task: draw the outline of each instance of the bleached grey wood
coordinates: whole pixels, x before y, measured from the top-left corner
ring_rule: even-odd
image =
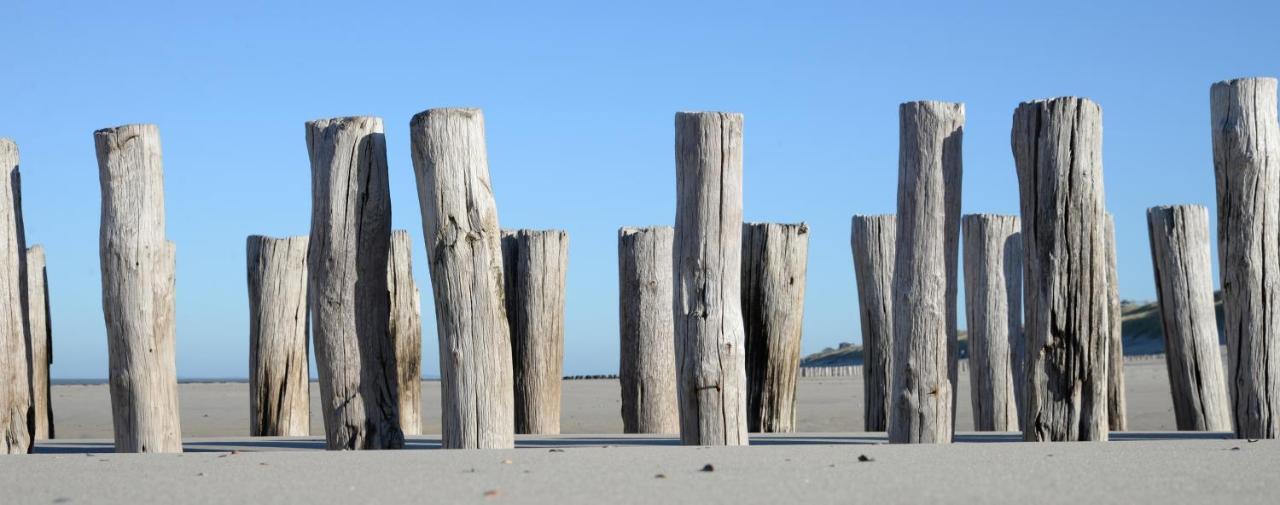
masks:
[[[10,139],[0,138],[0,211],[0,287],[0,352],[0,454],[14,454],[31,452],[33,437],[28,421],[33,413],[29,371],[28,330],[26,320],[24,277],[26,273],[26,256],[21,215],[19,156],[17,145]]]
[[[489,177],[482,111],[476,109],[431,109],[414,116],[410,126],[413,159],[435,302],[441,362],[442,402],[442,445],[447,448],[512,448],[514,441],[514,399],[511,340],[504,300],[504,281],[498,217]]]
[[[1215,316],[1208,212],[1205,207],[1197,205],[1152,206],[1147,212],[1149,236],[1166,351],[1166,363],[1178,430],[1201,431],[1232,431],[1231,415],[1221,360]]]
[[[969,370],[974,427],[975,431],[1017,431],[1019,427],[1017,391],[1015,385],[1017,353],[1014,345],[1022,336],[1020,302],[1022,277],[1020,227],[1017,217],[988,214],[965,215],[963,219],[966,317],[969,347]]]
[[[394,346],[389,331],[390,305],[388,298],[387,269],[392,218],[382,120],[374,117],[346,117],[311,121],[306,124],[306,138],[312,172],[312,211],[308,265],[308,295],[327,446],[331,450],[392,449],[403,447],[404,437],[399,424],[398,385]]]
[[[710,112],[680,112],[675,115],[675,146],[677,193],[673,248],[674,299],[673,304],[682,444],[688,445],[748,445],[744,335],[740,295],[741,262],[743,115],[734,113]]]
[[[560,434],[561,382],[563,368],[565,284],[568,254],[568,234],[560,230],[522,230],[502,231],[502,249],[508,324],[511,331],[513,359],[515,429],[518,434]]]
[[[408,230],[393,230],[390,244],[387,279],[390,304],[389,332],[394,343],[398,392],[400,426],[405,435],[422,435],[421,366],[422,359],[421,344],[422,340],[420,294],[412,273],[412,242]]]
[[[900,128],[898,202],[895,265],[893,275],[894,351],[888,435],[890,443],[950,443],[952,436],[952,387],[948,339],[949,293],[947,265],[948,242],[947,173],[960,173],[964,116],[964,104],[926,101],[904,103],[899,107]]]
[[[53,412],[50,397],[49,370],[53,360],[52,351],[51,320],[49,311],[45,249],[37,244],[27,249],[26,254],[27,289],[29,334],[28,344],[31,359],[29,361],[34,422],[33,431],[35,440],[45,440],[54,438],[55,434]]]
[[[1029,385],[1023,434],[1028,441],[1106,440],[1108,436],[1107,401],[1107,368],[1109,348],[1107,257],[1101,153],[1101,108],[1087,99],[1064,97],[1023,103],[1014,111],[1011,142],[1019,180],[1024,267],[1024,330],[1026,334]]]
[[[309,325],[307,300],[308,254],[308,237],[272,238],[254,234],[246,239],[247,278],[250,322],[249,343],[250,411],[250,436],[308,436],[310,428],[308,341]]]
[[[946,318],[948,377],[951,387],[950,414],[951,432],[955,430],[959,374],[958,303],[959,291],[958,287],[959,267],[958,260],[960,244],[963,168],[960,152],[964,118],[962,109],[960,121],[960,132],[954,140],[956,152],[954,162],[943,162],[943,181],[945,221]]]
[[[669,227],[625,228],[618,230],[619,285],[621,409],[625,433],[678,434],[680,429],[677,401],[672,310],[672,251],[673,229]]]
[[[890,386],[892,378],[893,338],[892,286],[897,226],[895,215],[855,215],[852,219],[851,242],[857,285],[864,365],[862,369],[864,382],[864,431],[886,431],[890,406]]]
[[[1245,78],[1214,83],[1211,88],[1211,121],[1217,193],[1219,258],[1222,281],[1225,331],[1228,349],[1228,389],[1230,393],[1235,435],[1241,438],[1275,438],[1280,435],[1280,306],[1280,253],[1280,226],[1277,222],[1280,206],[1280,130],[1277,124],[1277,81],[1273,78]]]
[[[101,199],[100,256],[102,273],[103,307],[108,339],[109,367],[115,448],[117,452],[182,452],[176,379],[174,307],[175,250],[172,243],[166,240],[161,145],[158,128],[154,125],[127,125],[95,131],[94,135],[100,173]]]
[[[742,231],[742,260],[741,299],[744,324],[747,380],[748,429],[753,432],[795,432],[796,408],[796,392],[799,369],[808,249],[808,228],[807,224],[746,223]]]
[[[1122,322],[1117,269],[1117,249],[1114,219],[1110,213],[1105,213],[1105,228],[1107,248],[1107,294],[1109,334],[1108,339],[1108,381],[1107,390],[1108,404],[1107,408],[1109,431],[1127,431],[1127,412],[1124,373],[1124,358],[1122,334]]]

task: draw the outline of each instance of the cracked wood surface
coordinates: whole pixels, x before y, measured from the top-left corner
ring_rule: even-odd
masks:
[[[890,401],[890,386],[892,377],[893,339],[892,286],[895,257],[896,217],[891,215],[854,215],[851,226],[851,245],[856,278],[863,351],[864,407],[864,430],[870,432],[887,430]]]
[[[976,214],[963,217],[965,294],[969,351],[970,394],[975,431],[1019,431],[1019,388],[1015,385],[1023,380],[1018,363],[1021,359],[1022,321],[1021,301],[1022,251],[1019,221],[1017,217],[988,214]]]
[[[743,226],[741,298],[744,325],[747,380],[748,429],[752,432],[791,432],[795,430],[796,416],[796,392],[799,369],[809,236],[807,224],[748,223]]]
[[[26,453],[31,450],[33,439],[29,418],[34,415],[29,368],[30,352],[28,348],[29,335],[26,320],[26,252],[21,213],[19,154],[17,145],[10,139],[0,137],[0,168],[6,176],[0,178],[0,306],[5,307],[0,312],[0,454]]]
[[[568,234],[559,230],[522,230],[503,230],[502,238],[508,325],[511,331],[513,358],[515,432],[519,434],[560,434],[561,384],[563,372],[565,284],[568,256]]]
[[[49,369],[53,361],[51,320],[49,308],[48,282],[44,248],[37,244],[27,249],[26,254],[27,290],[29,334],[28,344],[30,352],[29,369],[34,420],[33,431],[35,440],[53,439],[55,435],[53,411],[50,396],[50,384]]]
[[[619,285],[620,362],[621,410],[625,433],[678,434],[680,429],[677,401],[672,306],[672,252],[673,228],[664,226],[644,228],[621,228],[618,235]]]
[[[1118,282],[1117,259],[1117,248],[1114,218],[1108,211],[1105,215],[1107,250],[1107,284],[1108,328],[1109,332],[1108,343],[1108,374],[1107,397],[1108,427],[1110,431],[1127,431],[1128,425],[1125,384],[1123,367],[1124,359],[1122,332],[1122,313]]]
[[[273,238],[254,234],[246,239],[250,331],[249,336],[250,436],[308,436],[310,427],[308,344],[307,263],[308,237]]]
[[[390,307],[389,332],[393,341],[395,356],[398,393],[400,426],[405,435],[422,435],[421,368],[422,357],[421,346],[422,335],[421,320],[420,293],[412,274],[412,240],[407,230],[393,230],[390,243],[387,278]]]

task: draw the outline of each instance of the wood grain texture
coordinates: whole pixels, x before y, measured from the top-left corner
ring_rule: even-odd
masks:
[[[103,307],[108,339],[110,384],[116,452],[182,452],[176,379],[174,302],[175,248],[165,237],[163,170],[159,129],[154,125],[127,125],[95,131],[94,135],[100,173],[101,199],[100,255],[102,275]]]
[[[49,307],[48,282],[44,248],[37,244],[27,249],[26,254],[27,289],[29,336],[28,345],[30,352],[29,369],[34,420],[33,431],[35,440],[53,439],[55,435],[53,411],[50,399],[50,381],[49,370],[53,361],[51,320]]]
[[[948,282],[948,242],[947,173],[960,173],[964,116],[963,104],[936,102],[908,102],[899,107],[900,128],[898,200],[895,267],[893,273],[894,351],[888,436],[891,443],[951,443],[953,398],[948,338],[949,296],[952,292]]]
[[[887,431],[890,404],[890,386],[892,378],[893,334],[892,287],[897,223],[894,215],[856,215],[852,218],[851,245],[856,277],[864,363],[862,368],[864,383],[864,431]]]
[[[1022,338],[1021,306],[1022,250],[1018,217],[987,214],[965,215],[963,219],[965,297],[969,352],[970,397],[976,431],[1019,431],[1017,382],[1021,380],[1016,363],[1020,360],[1016,347]]]
[[[1231,416],[1215,317],[1208,209],[1197,205],[1153,206],[1147,212],[1148,229],[1165,345],[1167,366],[1176,421],[1178,430],[1201,431],[1232,431]]]
[[[1109,339],[1107,261],[1101,155],[1101,108],[1087,99],[1067,97],[1021,103],[1014,113],[1010,140],[1019,179],[1024,268],[1024,329],[1026,333],[1029,385],[1023,434],[1028,441],[1106,440],[1108,436],[1107,394]]]
[[[502,245],[508,325],[511,331],[514,381],[515,431],[519,434],[560,434],[561,380],[563,373],[565,286],[568,257],[568,233],[558,230],[522,230],[502,231]]]
[[[1241,438],[1275,438],[1280,435],[1280,306],[1280,222],[1280,128],[1277,124],[1277,81],[1273,78],[1248,78],[1217,82],[1210,87],[1211,121],[1218,208],[1218,247],[1223,293],[1224,326],[1228,349],[1228,389],[1230,393],[1235,435]]]
[[[422,374],[421,370],[422,356],[422,341],[420,293],[412,274],[412,242],[409,232],[405,230],[393,230],[390,243],[387,278],[390,307],[389,329],[395,353],[396,371],[397,376],[400,426],[405,435],[422,435],[422,405],[421,396]]]
[[[961,107],[959,132],[953,140],[954,146],[947,146],[956,150],[954,157],[943,163],[943,175],[945,239],[946,301],[946,317],[948,378],[951,385],[951,432],[955,430],[959,372],[958,306],[959,288],[959,251],[960,247],[963,169],[961,152],[964,120],[963,103]]]
[[[1109,431],[1127,431],[1127,409],[1124,376],[1124,355],[1122,337],[1122,312],[1119,292],[1117,262],[1117,249],[1114,219],[1110,213],[1105,214],[1105,228],[1107,248],[1107,298],[1109,335],[1108,340],[1108,379],[1107,392],[1108,404],[1107,408]]]
[[[752,432],[794,432],[796,420],[796,392],[800,361],[809,232],[807,224],[748,223],[743,226],[741,296],[744,325],[747,380],[748,429]]]
[[[741,262],[743,115],[734,113],[710,112],[680,112],[675,115],[675,148],[677,192],[673,248],[674,299],[673,304],[682,444],[688,445],[748,445],[744,335],[740,295]]]
[[[680,429],[677,401],[672,292],[672,251],[673,229],[669,227],[624,228],[618,233],[619,294],[621,411],[625,433],[678,434]]]
[[[514,396],[511,340],[504,298],[504,281],[498,217],[489,176],[482,111],[476,109],[430,109],[413,117],[410,127],[413,159],[435,303],[441,362],[442,400],[442,443],[445,448],[512,448],[514,443]]]
[[[272,238],[253,234],[246,239],[247,278],[249,306],[250,436],[309,436],[310,426],[308,343],[309,327],[307,295],[308,263],[308,237]]]
[[[34,439],[29,420],[33,414],[29,367],[28,330],[26,322],[25,286],[26,256],[21,215],[19,156],[17,145],[10,139],[0,137],[0,168],[5,174],[0,179],[0,398],[0,454],[17,454],[30,452]]]
[[[311,121],[306,124],[306,138],[312,174],[312,209],[308,264],[308,293],[327,445],[330,450],[394,449],[403,447],[404,437],[399,424],[398,384],[394,346],[389,330],[390,304],[388,299],[387,272],[392,217],[382,120],[374,117],[346,117]]]

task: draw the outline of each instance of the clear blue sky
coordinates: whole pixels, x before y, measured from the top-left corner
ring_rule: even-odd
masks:
[[[181,377],[244,377],[247,367],[246,235],[306,235],[309,224],[309,170],[302,125],[309,119],[365,113],[385,118],[395,227],[409,229],[415,240],[414,270],[423,292],[424,374],[438,374],[435,324],[406,129],[411,115],[429,107],[471,106],[485,109],[491,172],[503,227],[566,228],[571,238],[567,302],[566,373],[604,373],[617,368],[616,229],[625,225],[670,224],[674,215],[673,112],[711,108],[745,113],[744,216],[753,221],[807,221],[812,229],[803,346],[806,353],[860,338],[849,239],[850,215],[895,211],[898,103],[921,98],[966,103],[964,212],[1017,213],[1017,186],[1008,140],[1012,110],[1022,100],[1064,95],[1090,96],[1104,109],[1104,165],[1108,207],[1117,215],[1121,293],[1124,298],[1154,299],[1144,211],[1150,205],[1178,203],[1214,204],[1208,94],[1210,83],[1231,77],[1280,74],[1280,2],[1254,2],[953,2],[723,2],[398,2],[73,2],[10,0],[0,9],[0,135],[15,138],[21,150],[28,241],[47,246],[57,378],[106,377],[107,359],[98,262],[99,189],[92,130],[138,121],[160,124],[164,150],[168,235],[178,245],[178,372]]]

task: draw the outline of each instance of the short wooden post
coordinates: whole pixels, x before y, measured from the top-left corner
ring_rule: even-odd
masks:
[[[502,249],[508,324],[511,331],[514,383],[515,429],[518,434],[560,434],[561,380],[563,375],[564,297],[568,252],[568,234],[559,230],[503,230],[502,235]]]
[[[911,102],[900,105],[900,142],[897,226],[893,292],[894,365],[888,433],[890,443],[950,443],[952,436],[952,387],[948,340],[948,307],[947,236],[946,173],[960,173],[964,104],[937,102]]]
[[[969,347],[969,371],[974,427],[977,431],[1018,431],[1017,360],[1016,343],[1022,338],[1021,315],[1021,258],[1020,225],[1016,216],[979,214],[965,216],[963,220],[965,293]]]
[[[710,112],[682,112],[675,115],[675,147],[677,192],[673,252],[674,299],[673,303],[682,443],[689,445],[748,445],[744,335],[740,295],[740,263],[741,259],[743,115],[734,113]]]
[[[489,176],[482,111],[475,109],[431,109],[413,116],[410,127],[412,153],[435,302],[440,348],[442,387],[442,445],[447,448],[512,448],[514,443],[513,370],[510,332],[506,316],[500,228]]]
[[[1106,440],[1108,436],[1107,401],[1107,369],[1109,345],[1107,258],[1101,155],[1101,108],[1087,99],[1065,97],[1021,103],[1014,113],[1011,137],[1020,190],[1022,234],[1024,253],[1024,291],[1029,385],[1023,434],[1028,441]]]
[[[306,124],[306,137],[312,173],[312,212],[308,264],[308,292],[327,446],[331,450],[390,449],[403,447],[404,439],[399,423],[395,351],[389,333],[390,304],[388,300],[387,276],[391,223],[391,210],[382,120],[374,117],[346,117],[311,121]]]
[[[674,328],[672,318],[672,249],[673,229],[669,227],[621,228],[618,235],[620,346],[621,409],[625,433],[678,434],[680,429],[676,392],[676,371],[674,351]]]
[[[1107,212],[1105,218],[1107,251],[1107,298],[1109,334],[1108,339],[1108,383],[1107,388],[1108,404],[1107,408],[1109,431],[1127,431],[1127,412],[1124,373],[1124,360],[1122,326],[1122,316],[1118,283],[1117,260],[1117,250],[1114,217]]]
[[[28,362],[28,331],[25,320],[24,292],[22,279],[26,272],[26,252],[21,219],[19,157],[17,145],[10,139],[0,137],[0,203],[0,279],[4,289],[0,290],[0,454],[16,454],[29,452],[33,446],[32,434],[28,425],[32,402]]]
[[[796,392],[800,359],[808,244],[808,228],[807,224],[746,223],[742,231],[742,260],[741,299],[744,324],[747,379],[748,429],[752,432],[794,432],[796,416]]]
[[[1154,206],[1147,211],[1149,237],[1165,340],[1166,362],[1178,430],[1201,431],[1230,431],[1232,427],[1227,390],[1225,384],[1215,316],[1208,213],[1206,207],[1196,205]]]
[[[1235,435],[1241,438],[1275,438],[1280,435],[1280,308],[1276,305],[1280,295],[1280,227],[1277,222],[1280,206],[1280,129],[1277,123],[1277,81],[1273,78],[1245,78],[1214,83],[1211,88],[1211,120],[1217,192],[1219,257],[1228,357],[1228,374]]]
[[[108,339],[109,365],[115,446],[116,452],[182,452],[177,392],[175,353],[174,296],[175,257],[173,244],[165,239],[163,176],[159,130],[155,125],[128,125],[99,130],[94,133],[102,193],[100,243],[104,314]]]
[[[34,420],[34,440],[46,440],[55,438],[54,420],[50,396],[49,368],[53,361],[52,344],[45,252],[43,247],[37,244],[27,249],[26,254],[27,288],[29,333],[31,392],[33,396]]]
[[[309,392],[307,282],[308,271],[307,262],[308,240],[306,236],[280,238],[252,235],[246,241],[250,330],[249,334],[250,436],[308,436],[310,431]]]
[[[398,393],[400,426],[405,435],[422,435],[421,386],[422,340],[420,294],[412,273],[412,242],[408,230],[393,230],[390,244],[387,279],[389,296],[391,302],[389,328],[395,353]]]
[[[852,220],[851,245],[856,276],[863,351],[864,407],[864,430],[869,432],[886,431],[890,406],[890,386],[892,377],[893,339],[892,283],[895,258],[896,220],[892,214],[871,216],[855,215]]]

